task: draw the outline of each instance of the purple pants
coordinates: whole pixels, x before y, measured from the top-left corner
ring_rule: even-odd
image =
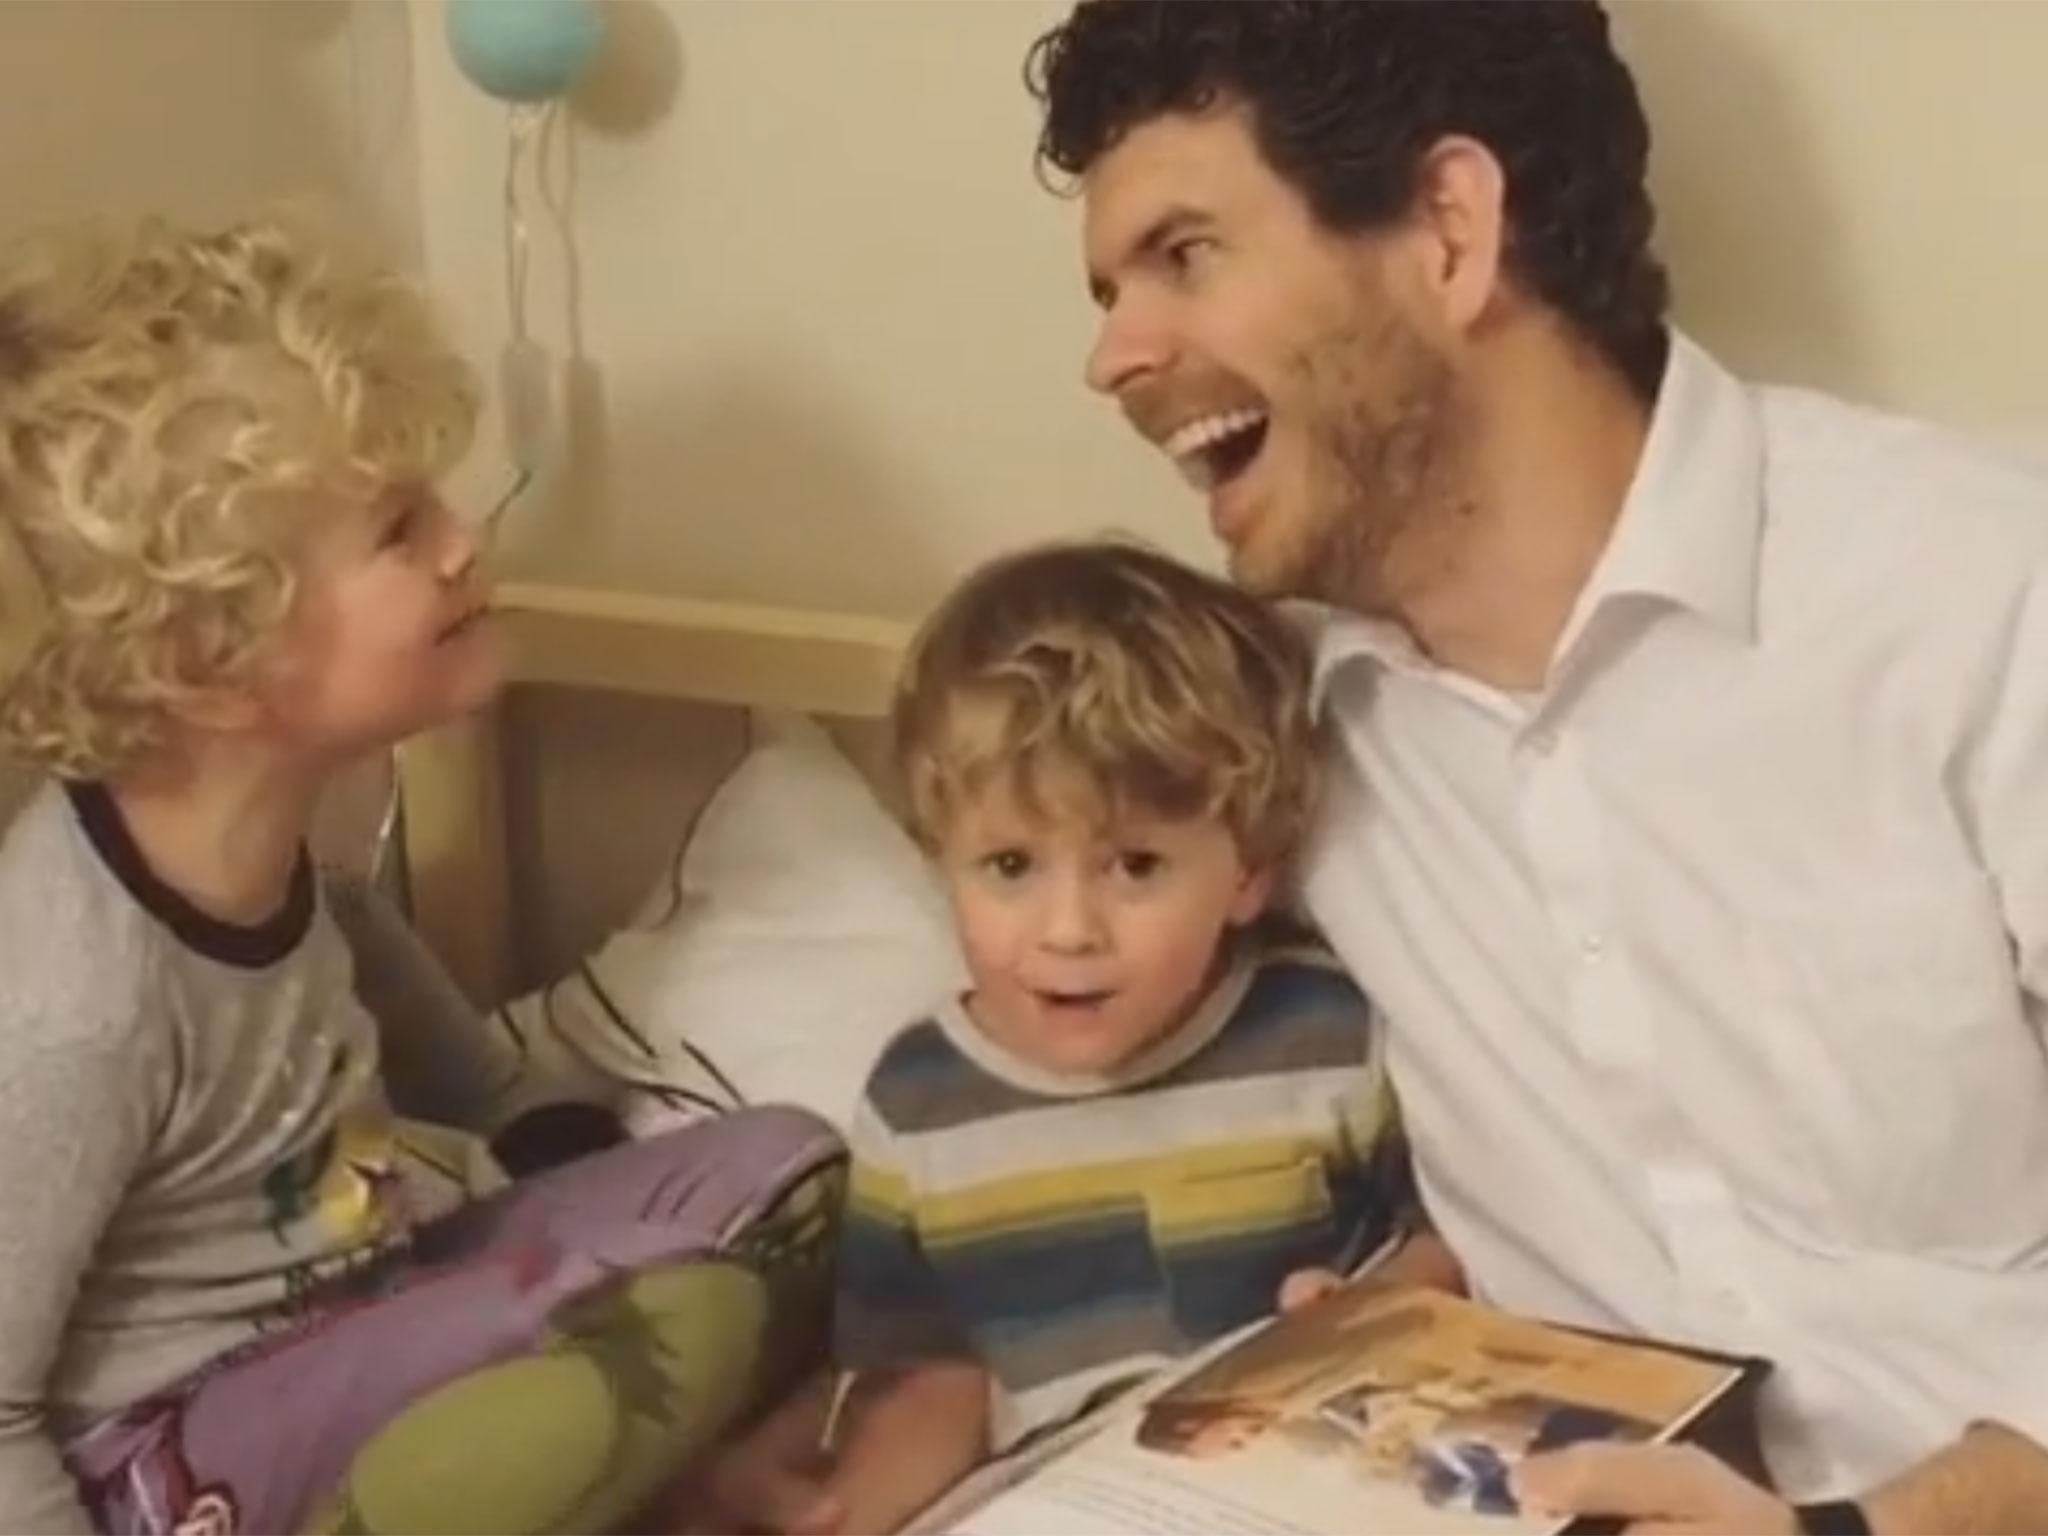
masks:
[[[232,1531],[452,1529],[451,1496],[469,1528],[539,1530],[622,1517],[743,1404],[752,1382],[691,1378],[751,1373],[775,1264],[829,1262],[830,1214],[820,1197],[785,1222],[799,1185],[838,1166],[842,1148],[829,1127],[799,1110],[773,1108],[747,1111],[607,1150],[532,1177],[420,1230],[410,1251],[368,1297],[338,1301],[288,1332],[258,1340],[77,1436],[63,1450],[96,1521],[108,1532],[217,1536]],[[602,1466],[534,1469],[534,1457],[574,1457],[582,1445],[600,1445]],[[564,1380],[598,1383],[597,1397],[563,1389]],[[503,1368],[537,1361],[562,1368],[552,1374]],[[591,1402],[602,1404],[603,1430],[591,1429]],[[465,1400],[457,1388],[484,1383]]]

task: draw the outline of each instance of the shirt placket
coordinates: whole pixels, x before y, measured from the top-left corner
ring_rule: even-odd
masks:
[[[1615,1096],[1616,1105],[1645,1106],[1654,1092],[1647,1030],[1627,975],[1629,957],[1616,927],[1609,880],[1602,865],[1599,820],[1578,740],[1539,710],[1516,734],[1513,744],[1518,815],[1531,868],[1560,951],[1567,1034],[1581,1060]],[[1631,1123],[1631,1141],[1652,1125]],[[1662,1118],[1636,1114],[1631,1122]]]
[[[1726,1240],[1732,1210],[1725,1182],[1704,1158],[1675,1097],[1683,1085],[1671,1084],[1657,1048],[1655,1020],[1627,935],[1627,912],[1604,859],[1600,813],[1583,740],[1553,713],[1538,709],[1517,732],[1513,744],[1520,821],[1531,867],[1561,952],[1565,1033],[1638,1161],[1641,1179],[1671,1263],[1677,1323],[1720,1337],[1746,1333],[1755,1322],[1732,1246]]]

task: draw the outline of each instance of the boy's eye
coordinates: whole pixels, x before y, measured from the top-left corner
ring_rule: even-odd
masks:
[[[1028,854],[1019,849],[1003,849],[987,855],[982,861],[985,869],[1000,880],[1009,881],[1019,879],[1029,872],[1031,862]]]
[[[1117,857],[1117,871],[1127,878],[1136,881],[1144,881],[1152,878],[1162,871],[1165,864],[1164,857],[1155,851],[1142,849],[1133,849],[1120,852]]]

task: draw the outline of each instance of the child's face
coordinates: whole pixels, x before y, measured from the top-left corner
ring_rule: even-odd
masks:
[[[1278,1415],[1270,1409],[1247,1403],[1239,1406],[1236,1412],[1219,1415],[1194,1432],[1182,1448],[1181,1454],[1192,1459],[1214,1459],[1233,1454],[1252,1444],[1273,1427]]]
[[[278,736],[292,749],[317,761],[343,761],[478,708],[492,697],[502,678],[502,657],[487,611],[489,587],[479,568],[477,539],[427,484],[394,484],[370,490],[333,491],[295,552],[299,586],[281,656],[265,693],[266,714]]]
[[[1170,819],[1131,809],[1103,828],[1055,811],[1033,817],[1007,785],[995,784],[956,808],[939,850],[973,986],[968,1008],[979,1028],[1023,1060],[1060,1073],[1098,1074],[1121,1064],[1183,1022],[1211,982],[1222,936],[1260,913],[1271,886],[1265,872],[1246,869],[1229,829],[1211,819]]]

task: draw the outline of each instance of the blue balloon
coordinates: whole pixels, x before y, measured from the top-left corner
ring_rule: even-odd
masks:
[[[513,102],[538,102],[566,93],[596,52],[603,34],[596,0],[448,0],[446,33],[457,64],[471,81],[491,95]]]

